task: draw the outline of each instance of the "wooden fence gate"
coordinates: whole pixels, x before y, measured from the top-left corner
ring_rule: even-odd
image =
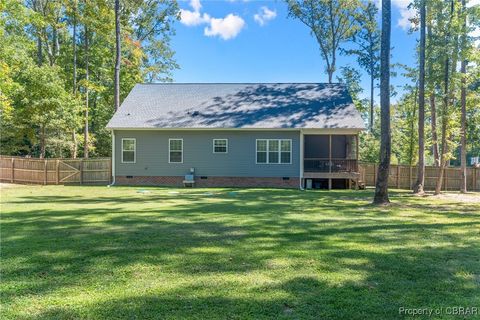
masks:
[[[111,182],[111,158],[83,159],[38,159],[0,156],[0,181],[14,183],[37,184],[107,184]]]

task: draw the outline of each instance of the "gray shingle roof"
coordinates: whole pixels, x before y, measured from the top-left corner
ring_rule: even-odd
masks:
[[[345,86],[340,84],[300,83],[219,84],[137,84],[132,90],[108,124],[106,128],[262,128],[347,128],[364,129],[364,123],[359,113],[354,106]]]

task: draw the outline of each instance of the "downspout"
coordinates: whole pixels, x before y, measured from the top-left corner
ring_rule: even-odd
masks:
[[[112,183],[109,185],[107,186],[109,187],[113,186],[115,183],[115,134],[113,128],[112,130],[112,166]]]
[[[300,176],[299,183],[299,189],[303,191],[304,190],[303,186],[304,158],[304,137],[302,129],[300,129],[300,140],[299,138],[300,144],[300,168],[300,173],[299,178]]]

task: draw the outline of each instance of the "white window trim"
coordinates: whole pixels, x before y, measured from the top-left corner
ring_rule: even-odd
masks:
[[[184,149],[183,138],[169,138],[168,143],[168,163],[176,164],[180,164],[183,163],[183,154]],[[169,143],[173,140],[181,140],[182,144],[181,152],[181,162],[171,162],[170,159],[170,152],[171,152],[170,148],[171,144]],[[177,152],[180,150],[175,150],[173,151]]]
[[[267,139],[256,139],[255,142],[255,163],[261,165],[269,164],[280,165],[285,165],[292,164],[293,143],[292,139],[271,139],[265,138]],[[279,158],[279,162],[277,162],[273,163],[269,162],[269,141],[272,141],[270,140],[274,140],[278,141],[279,145],[278,154]],[[267,156],[266,158],[266,162],[258,162],[257,155],[258,140],[259,141],[263,141],[261,140],[265,140],[267,141],[266,152]],[[281,161],[281,141],[290,141],[290,157],[289,162],[283,163]]]
[[[213,153],[216,154],[228,154],[228,148],[229,142],[228,144],[228,139],[219,138],[217,139],[213,139]],[[220,141],[218,140],[222,140],[226,141],[226,152],[216,152],[215,149],[215,141]]]
[[[121,163],[129,164],[136,163],[136,138],[122,138],[121,141]],[[134,155],[134,161],[124,161],[124,151],[132,151],[130,150],[124,150],[123,141],[126,140],[133,140],[134,142],[134,151],[133,149]]]

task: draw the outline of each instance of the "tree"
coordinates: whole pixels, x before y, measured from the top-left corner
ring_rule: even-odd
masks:
[[[115,0],[115,35],[116,43],[115,41],[116,47],[115,63],[114,84],[114,104],[115,110],[118,110],[120,103],[120,69],[121,55],[120,32],[120,9],[119,0]]]
[[[380,162],[378,170],[375,193],[373,203],[376,204],[389,204],[388,187],[388,179],[390,167],[391,147],[390,111],[390,45],[391,23],[391,0],[382,0],[382,20],[381,43],[380,66],[380,96],[381,118],[381,133],[380,156]]]
[[[328,82],[332,84],[333,75],[336,70],[336,64],[337,52],[342,44],[351,38],[357,30],[356,20],[354,18],[355,11],[359,4],[358,0],[287,0],[289,11],[289,16],[299,19],[303,23],[310,28],[312,34],[316,39],[320,47],[322,57],[326,64],[326,71],[328,75]]]
[[[77,39],[76,36],[77,30],[76,32],[77,24],[77,0],[73,0],[73,31],[72,35],[73,53],[73,76],[72,74],[73,81],[72,86],[73,94],[76,98],[77,94],[77,48],[76,43]],[[72,158],[77,158],[78,145],[76,133],[76,127],[72,132],[73,147],[72,150]]]
[[[0,17],[0,101],[2,134],[0,138],[0,149],[2,154],[75,157],[77,153],[77,145],[82,147],[78,152],[80,156],[109,156],[111,151],[111,135],[104,127],[114,112],[116,43],[115,35],[116,31],[114,0],[79,1],[75,0],[10,0],[2,2],[2,13]],[[174,23],[179,17],[177,1],[165,0],[139,1],[135,0],[121,0],[119,19],[122,44],[119,95],[121,101],[136,83],[148,81],[171,81],[171,70],[178,67],[174,59],[174,51],[170,48],[171,38],[174,34]],[[45,72],[52,76],[48,68],[37,70],[31,66],[53,67],[59,80],[51,80],[58,90],[61,85],[67,96],[61,99],[70,103],[62,108],[57,108],[53,101],[33,101],[41,97],[31,95],[29,99],[31,105],[45,106],[42,110],[53,110],[69,122],[56,122],[57,118],[50,116],[57,125],[53,128],[47,123],[44,134],[41,126],[30,117],[22,98],[26,91],[25,84],[34,82],[28,72],[36,74]],[[88,121],[88,134],[85,135],[85,126]],[[88,55],[88,82],[86,80]],[[86,106],[88,102],[88,117],[86,117]],[[71,106],[84,105],[83,109]],[[88,38],[84,34],[86,26]],[[70,114],[61,111],[70,110]]]
[[[452,119],[452,111],[450,107],[452,99],[451,94],[454,92],[453,87],[457,62],[458,48],[458,30],[455,29],[456,25],[455,4],[455,0],[450,0],[449,7],[448,22],[443,26],[444,32],[443,44],[444,69],[443,67],[444,78],[443,87],[444,85],[442,111],[441,143],[440,166],[437,174],[437,178],[434,195],[440,194],[443,183],[443,178],[446,165],[452,156],[450,151],[451,149],[450,143],[452,135],[451,128],[453,127],[451,119]]]
[[[461,75],[462,73],[461,84],[461,132],[460,130],[461,138],[461,149],[460,153],[461,163],[461,170],[460,193],[467,193],[467,187],[466,156],[466,98],[467,94],[466,81],[467,83],[466,74],[467,60],[466,60],[467,40],[467,23],[466,8],[466,4],[465,0],[461,0],[462,2],[462,21],[463,19],[462,28],[462,38],[461,42],[462,48]]]
[[[65,85],[59,74],[61,74],[60,68],[56,66],[42,65],[44,66],[31,66],[21,71],[19,75],[19,79],[24,85],[21,91],[16,95],[16,104],[19,117],[18,123],[23,130],[32,134],[38,129],[39,145],[39,157],[44,159],[47,155],[47,142],[54,132],[60,135],[67,133],[71,125],[72,115],[78,112],[78,106],[75,100],[70,100],[71,96],[65,89]]]
[[[436,97],[437,84],[441,81],[436,74],[438,73],[435,67],[435,63],[437,60],[438,45],[436,42],[436,37],[434,37],[433,32],[435,25],[433,22],[434,5],[430,5],[431,10],[428,11],[427,22],[426,60],[427,64],[427,77],[426,82],[429,93],[430,116],[432,149],[433,157],[433,166],[440,166],[440,160],[438,143],[437,124]]]
[[[358,28],[358,32],[354,33],[351,40],[359,47],[354,49],[344,50],[345,53],[351,55],[356,55],[358,64],[367,72],[370,77],[370,101],[369,124],[369,129],[371,133],[374,125],[374,102],[375,80],[379,78],[380,32],[376,19],[378,12],[378,7],[370,0],[366,3],[361,3],[359,7],[360,11],[354,15],[357,22]]]
[[[85,108],[84,112],[85,116],[84,121],[84,158],[89,158],[89,36],[88,27],[85,23],[84,28],[84,33],[85,55],[85,84],[84,88],[85,92]]]
[[[419,79],[418,104],[419,108],[418,119],[418,156],[417,179],[413,189],[416,194],[424,194],[425,166],[425,143],[424,139],[425,133],[424,134],[425,114],[425,57],[426,35],[426,0],[420,0],[420,33],[419,56]]]

